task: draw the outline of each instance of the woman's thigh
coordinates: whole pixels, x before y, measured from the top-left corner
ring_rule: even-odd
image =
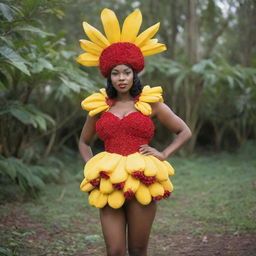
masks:
[[[130,255],[146,255],[147,247],[152,225],[155,217],[156,211],[156,202],[152,202],[148,205],[144,206],[137,202],[137,200],[128,201],[126,207],[126,212],[128,227],[128,246]]]
[[[123,208],[118,209],[114,209],[108,206],[103,207],[105,208],[100,209],[100,215],[102,230],[107,249],[107,255],[116,255],[120,256],[125,255],[126,249],[126,220],[125,213],[123,209]]]

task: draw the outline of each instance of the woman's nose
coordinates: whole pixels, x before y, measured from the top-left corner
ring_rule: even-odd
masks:
[[[119,80],[124,80],[124,74],[120,73],[119,78]]]

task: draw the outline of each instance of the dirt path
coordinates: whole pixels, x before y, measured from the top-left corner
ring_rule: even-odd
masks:
[[[91,236],[84,231],[84,227],[89,224],[86,221],[82,222],[80,220],[70,219],[72,228],[66,228],[56,225],[47,226],[32,219],[23,212],[18,211],[18,208],[13,208],[10,214],[0,219],[1,239],[1,247],[5,247],[8,242],[15,255],[22,255],[26,256],[34,255],[38,256],[40,255],[51,256],[72,255],[79,256],[94,255],[99,256],[104,255],[104,243],[100,235]],[[216,233],[212,232],[201,235],[181,234],[183,233],[165,235],[153,231],[149,248],[149,255],[154,256],[209,256],[213,255],[220,256],[251,256],[256,255],[256,234],[250,233]],[[87,238],[83,244],[79,245],[77,234]],[[77,246],[80,246],[81,250],[78,250]],[[90,221],[94,221],[92,218]]]

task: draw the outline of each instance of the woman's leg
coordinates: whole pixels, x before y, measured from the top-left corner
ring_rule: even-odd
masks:
[[[100,209],[100,215],[102,230],[104,236],[105,244],[106,242],[107,254],[109,256],[125,256],[126,250],[126,220],[125,213],[123,209],[123,208],[118,209],[114,209],[108,206],[103,207],[105,208]]]
[[[137,202],[137,200],[132,200],[127,202],[126,211],[127,220],[128,224],[128,248],[130,256],[147,256],[147,249],[151,228],[155,217],[156,209],[156,202],[152,202],[148,205],[144,206]]]

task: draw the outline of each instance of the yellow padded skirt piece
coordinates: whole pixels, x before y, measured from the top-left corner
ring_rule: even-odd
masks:
[[[159,200],[164,196],[166,191],[173,192],[173,186],[169,177],[174,174],[174,168],[166,161],[162,161],[153,156],[143,155],[137,152],[127,156],[123,156],[118,154],[106,152],[103,152],[96,155],[88,161],[84,168],[85,177],[80,186],[80,189],[85,192],[89,192],[89,204],[98,208],[101,208],[108,204],[111,207],[115,209],[122,207],[126,199],[125,196],[130,199],[133,195],[138,202],[144,205],[148,204],[153,200]]]

